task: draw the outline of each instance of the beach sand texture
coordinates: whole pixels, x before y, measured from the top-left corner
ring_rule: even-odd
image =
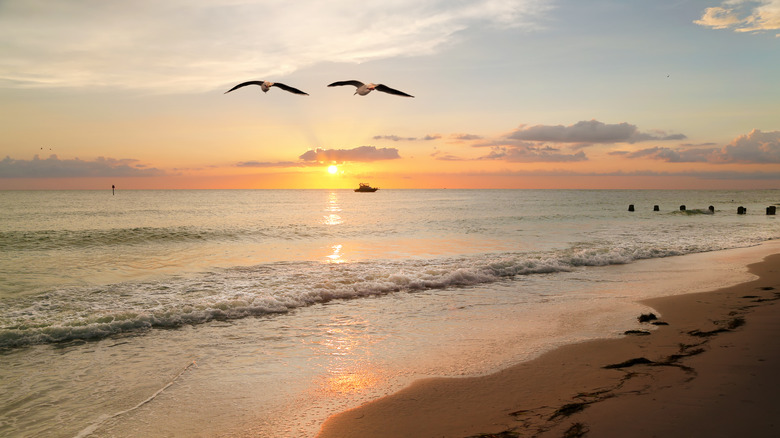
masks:
[[[652,299],[644,302],[657,310],[658,320],[647,322],[647,333],[629,334],[619,339],[591,341],[562,347],[533,360],[484,377],[425,379],[397,393],[331,417],[323,426],[317,438],[382,437],[627,437],[771,437],[780,436],[780,403],[776,400],[780,389],[780,306],[780,253],[748,267],[759,279],[711,292]]]

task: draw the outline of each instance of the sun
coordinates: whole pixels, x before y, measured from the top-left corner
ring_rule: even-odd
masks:
[[[338,171],[338,167],[335,165],[330,165],[327,170],[331,174],[336,174]]]

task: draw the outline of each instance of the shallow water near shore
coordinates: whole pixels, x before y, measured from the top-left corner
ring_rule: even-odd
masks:
[[[534,356],[555,346],[598,337],[611,337],[636,327],[636,315],[649,309],[635,301],[655,296],[701,291],[748,279],[743,264],[774,248],[780,229],[774,217],[763,215],[763,207],[774,203],[779,192],[549,191],[381,191],[371,194],[336,191],[119,192],[115,197],[93,192],[1,192],[4,208],[0,242],[4,255],[0,261],[1,343],[0,435],[95,436],[313,436],[326,416],[399,389],[420,377],[483,374]],[[738,205],[747,205],[749,215],[735,215]],[[694,213],[679,213],[682,202]],[[710,204],[716,205],[716,214],[705,214]],[[662,204],[661,212],[652,212],[652,204]]]

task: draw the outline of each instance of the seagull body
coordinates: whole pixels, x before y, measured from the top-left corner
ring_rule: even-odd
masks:
[[[296,94],[305,95],[309,94],[293,87],[288,86],[284,84],[276,82],[264,81],[248,81],[238,84],[223,94],[226,94],[239,88],[249,85],[256,85],[260,86],[263,92],[268,92],[271,87],[277,87],[283,90]]]
[[[350,80],[348,81],[340,81],[329,84],[328,87],[351,85],[357,87],[355,94],[364,96],[374,90],[396,95],[410,97],[415,97],[406,93],[386,86],[382,84],[376,84],[372,83],[366,84],[356,80]]]

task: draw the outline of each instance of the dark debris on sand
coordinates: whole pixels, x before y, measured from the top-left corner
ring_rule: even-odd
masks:
[[[651,332],[644,330],[628,330],[623,333],[627,335],[647,336],[651,334]]]
[[[573,403],[569,403],[563,406],[556,410],[550,418],[551,421],[559,417],[567,417],[574,414],[582,411],[590,403],[582,402],[575,402]]]
[[[655,364],[656,362],[650,360],[644,357],[630,359],[620,363],[607,365],[602,368],[609,369],[617,369],[631,367],[637,365],[645,365]]]
[[[637,318],[640,323],[648,322],[653,321],[658,319],[656,315],[654,313],[650,313],[648,314],[642,314]]]
[[[563,438],[580,438],[585,436],[589,432],[589,428],[585,424],[581,423],[574,423],[571,427],[564,432]]]
[[[504,432],[489,434],[483,434],[471,436],[465,438],[516,438],[520,437],[520,434],[510,431],[502,431]]]

